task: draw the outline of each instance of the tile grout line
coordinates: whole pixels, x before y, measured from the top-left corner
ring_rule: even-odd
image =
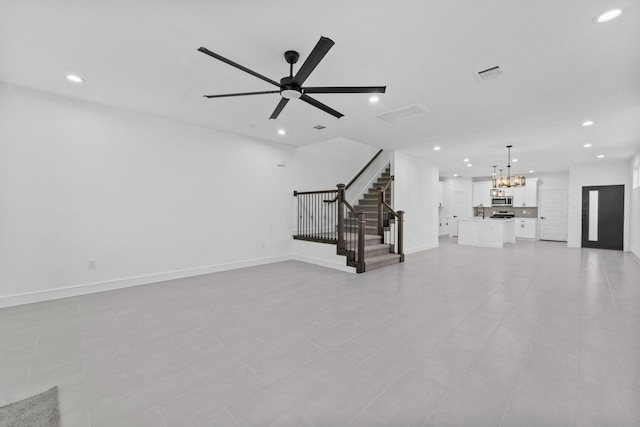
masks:
[[[153,409],[155,409],[159,416],[162,422],[164,427],[167,427],[167,425],[166,421],[159,408],[159,406],[157,406]]]

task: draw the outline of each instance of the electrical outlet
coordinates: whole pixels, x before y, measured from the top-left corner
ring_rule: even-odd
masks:
[[[96,269],[97,267],[97,261],[94,259],[90,259],[88,262],[88,268],[91,269]]]

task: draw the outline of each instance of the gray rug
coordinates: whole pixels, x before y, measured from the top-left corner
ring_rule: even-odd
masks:
[[[60,418],[58,396],[58,388],[56,387],[42,393],[8,405],[0,407],[0,427],[60,427]]]

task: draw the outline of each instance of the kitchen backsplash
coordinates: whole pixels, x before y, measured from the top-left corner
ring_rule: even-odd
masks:
[[[513,210],[515,211],[515,215],[516,217],[527,218],[537,218],[538,216],[538,208],[536,207],[514,207]]]
[[[538,218],[538,207],[486,207],[485,210],[485,216],[490,217],[494,211],[503,211],[505,210],[514,211],[515,217],[520,218]],[[482,212],[479,210],[474,208],[474,216],[482,216]]]

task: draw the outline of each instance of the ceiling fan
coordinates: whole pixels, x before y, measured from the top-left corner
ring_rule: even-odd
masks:
[[[387,86],[362,86],[340,87],[302,87],[303,84],[334,44],[332,40],[322,36],[294,77],[293,72],[293,65],[299,60],[299,53],[291,50],[284,52],[285,61],[290,65],[290,75],[282,78],[279,83],[200,46],[199,51],[274,85],[279,90],[211,95],[203,95],[207,98],[215,98],[280,93],[282,98],[269,118],[276,119],[290,99],[299,99],[339,119],[344,115],[313,98],[307,94],[364,93],[384,93]]]

